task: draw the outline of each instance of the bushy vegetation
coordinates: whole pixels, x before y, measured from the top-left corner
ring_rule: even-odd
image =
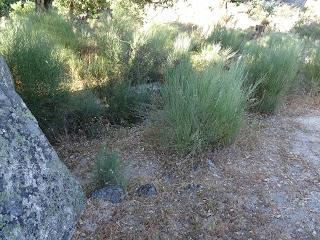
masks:
[[[319,68],[320,56],[318,44],[312,43],[307,49],[305,63],[300,65],[302,40],[291,34],[270,34],[257,39],[252,38],[252,33],[241,30],[231,29],[218,25],[206,39],[202,33],[195,25],[178,23],[143,26],[143,9],[140,7],[148,1],[121,1],[103,2],[97,1],[91,6],[89,2],[76,2],[74,14],[87,13],[86,17],[80,19],[66,13],[61,6],[70,7],[66,2],[57,5],[57,11],[34,13],[35,7],[33,2],[27,2],[22,9],[20,2],[13,5],[9,20],[2,24],[0,35],[1,40],[0,53],[5,56],[11,69],[17,89],[39,122],[41,127],[51,139],[63,134],[82,133],[91,136],[102,131],[105,124],[128,125],[144,119],[151,107],[158,113],[157,126],[162,126],[161,135],[173,147],[183,152],[197,152],[209,146],[227,144],[233,141],[241,125],[243,113],[247,107],[263,113],[273,113],[295,81],[298,69],[304,74],[309,88],[315,92],[319,91],[320,83]],[[310,42],[317,38],[317,25],[312,25],[312,31],[306,32],[307,28],[297,24],[296,30],[302,36],[307,36]],[[116,157],[105,149],[97,156],[107,162],[102,168],[113,168]],[[147,89],[157,81],[161,92],[154,95]],[[269,9],[264,9],[265,15],[270,16],[272,9],[271,4]]]
[[[98,123],[99,119],[106,118],[113,123],[121,123],[137,121],[141,115],[138,110],[140,103],[148,100],[147,94],[143,92],[135,93],[127,77],[134,39],[134,30],[141,22],[138,13],[123,15],[124,7],[131,7],[130,3],[125,4],[120,1],[113,2],[115,20],[108,22],[103,16],[89,24],[72,22],[66,17],[55,12],[36,14],[34,10],[34,6],[28,3],[22,10],[20,5],[14,6],[15,11],[11,13],[11,19],[2,30],[0,35],[1,39],[0,53],[4,55],[12,71],[17,89],[34,115],[38,119],[40,126],[52,140],[60,134],[69,134],[75,132],[83,132],[90,135],[94,132],[92,126]]]
[[[29,22],[15,22],[15,24],[10,24],[7,30],[2,33],[2,40],[1,51],[7,60],[12,72],[17,90],[19,92],[30,109],[37,118],[41,127],[48,130],[54,127],[56,121],[62,122],[61,117],[65,109],[64,103],[67,101],[68,94],[63,88],[63,80],[65,80],[65,68],[63,63],[55,53],[53,44],[42,36],[38,31],[31,31],[33,25]],[[56,117],[59,119],[54,119]]]
[[[305,76],[308,90],[312,92],[313,93],[319,93],[320,91],[320,46],[310,44],[312,45],[308,47],[308,55],[305,60],[304,69],[303,67],[303,72]]]
[[[11,9],[10,5],[18,1],[16,0],[0,0],[0,17],[8,15]]]
[[[304,37],[309,38],[315,40],[320,40],[320,23],[318,22],[306,22],[302,20],[303,21],[299,21],[294,28],[294,31],[298,33],[301,37]]]
[[[177,29],[171,26],[155,25],[150,28],[146,33],[141,33],[137,41],[136,45],[136,50],[133,57],[130,72],[130,77],[133,81],[145,83],[146,82],[152,82],[159,81],[163,80],[163,75],[168,64],[170,54],[173,50],[174,44],[174,40],[178,33]]]
[[[273,34],[266,37],[259,42],[253,42],[246,47],[245,52],[248,75],[247,85],[256,85],[254,96],[256,102],[254,108],[256,110],[262,113],[273,113],[277,108],[281,102],[282,98],[291,87],[296,78],[295,78],[299,68],[299,59],[301,51],[301,43],[292,36]]]
[[[242,117],[247,97],[247,93],[243,91],[242,87],[244,82],[244,70],[242,66],[238,64],[232,64],[229,70],[226,70],[223,64],[214,64],[201,71],[195,70],[187,57],[184,57],[176,67],[168,71],[166,78],[167,81],[164,87],[163,94],[164,107],[161,113],[161,118],[164,124],[163,134],[164,139],[170,139],[172,146],[184,152],[196,152],[212,144],[226,144],[231,142],[236,135],[241,125]]]
[[[118,159],[120,159],[119,155],[115,152],[113,152],[109,151],[106,147],[102,147],[104,148],[101,148],[97,155],[95,160],[94,175],[95,181],[98,186],[104,186],[110,184],[124,185],[124,179],[121,173],[120,160]]]
[[[208,36],[207,41],[210,43],[214,43],[218,44],[219,43],[224,48],[230,48],[234,51],[241,51],[246,43],[250,40],[250,34],[247,32],[242,30],[232,29],[227,29],[227,28],[220,25],[216,25],[210,35]]]

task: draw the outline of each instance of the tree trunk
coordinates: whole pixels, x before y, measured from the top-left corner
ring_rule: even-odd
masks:
[[[50,9],[51,9],[53,0],[35,0],[36,7],[36,11],[46,11]]]

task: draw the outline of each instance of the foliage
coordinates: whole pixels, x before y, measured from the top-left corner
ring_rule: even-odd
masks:
[[[220,43],[223,48],[230,48],[234,51],[241,51],[246,43],[250,40],[250,35],[249,33],[242,30],[232,29],[227,29],[227,28],[220,25],[217,25],[213,30],[211,34],[208,36],[207,41],[210,43]]]
[[[302,20],[303,21],[300,21],[295,25],[294,30],[296,32],[302,37],[306,37],[315,40],[320,40],[320,23],[318,22],[306,22]]]
[[[244,81],[244,68],[239,64],[232,64],[229,70],[226,70],[223,64],[212,64],[202,71],[196,71],[193,67],[188,57],[183,57],[177,66],[168,71],[163,92],[163,97],[164,107],[160,114],[164,127],[162,133],[164,139],[177,149],[186,152],[196,152],[212,144],[227,144],[231,142],[237,134],[240,127],[247,97],[247,93],[242,90],[242,86]]]
[[[1,37],[3,44],[1,47],[1,52],[6,58],[11,69],[17,90],[19,92],[31,111],[36,117],[42,129],[52,130],[54,124],[61,120],[60,117],[62,115],[67,96],[66,92],[62,90],[61,85],[65,77],[63,64],[55,54],[54,47],[50,42],[43,38],[42,34],[36,31],[32,31],[33,27],[29,22],[16,22],[7,27],[6,31],[2,32]],[[53,121],[55,119],[58,121]]]
[[[301,49],[301,45],[299,41],[292,36],[288,36],[281,34],[274,34],[266,37],[259,43],[254,42],[246,46],[245,52],[246,56],[248,75],[248,79],[247,83],[250,85],[257,85],[254,96],[256,101],[255,109],[263,113],[273,113],[279,105],[281,101],[281,99],[291,87],[295,79],[299,66],[299,60]]]
[[[110,1],[102,0],[59,0],[59,3],[61,6],[69,8],[75,15],[87,14],[92,16],[99,13],[108,7],[110,7]]]
[[[64,117],[64,121],[65,127],[67,134],[84,134],[88,137],[93,137],[99,134],[101,134],[105,126],[102,126],[103,122],[103,118],[106,108],[100,103],[98,99],[95,95],[91,90],[86,89],[81,91],[71,93],[69,101],[66,108],[66,112]]]
[[[125,6],[129,7],[125,13],[130,13],[131,9],[130,9],[133,5],[135,9],[135,13],[138,8],[143,11],[143,7],[147,4],[152,4],[156,6],[172,6],[175,0],[163,0],[159,1],[145,0],[112,0],[114,1],[108,0],[59,0],[59,4],[63,7],[67,8],[74,14],[78,16],[81,15],[87,17],[91,16],[96,16],[103,12],[109,12],[109,14],[115,14],[115,5],[121,4],[123,8]]]
[[[177,29],[171,26],[157,25],[153,25],[146,34],[144,33],[140,36],[136,45],[136,49],[133,57],[129,74],[130,79],[137,82],[143,82],[141,83],[150,82],[161,81],[166,67],[168,65],[170,53],[173,52],[174,40],[178,33]]]
[[[256,18],[259,19],[264,19],[269,17],[273,15],[276,7],[276,1],[257,0],[253,0],[251,1],[250,2],[250,6],[248,12],[251,16]]]
[[[303,72],[305,75],[308,86],[307,86],[311,92],[318,93],[320,92],[320,46],[314,45],[315,46],[311,46],[308,50],[308,56],[305,61]]]
[[[97,185],[103,186],[109,184],[117,184],[122,185],[124,184],[124,180],[122,175],[121,174],[120,164],[119,160],[119,156],[118,154],[114,152],[110,152],[106,147],[102,147],[104,148],[100,149],[97,155],[95,160],[94,175]]]
[[[204,69],[211,65],[212,64],[222,64],[226,62],[233,57],[234,57],[235,53],[233,53],[231,49],[221,49],[221,45],[209,44],[204,46],[203,47],[199,52],[195,52],[191,55],[191,59],[194,66],[198,69]]]
[[[125,81],[111,81],[104,86],[100,86],[98,90],[101,98],[104,99],[107,108],[106,113],[110,121],[115,124],[124,124],[129,123],[136,122],[142,118],[148,105],[150,102],[150,95],[147,90],[143,90],[138,91],[133,88],[131,84]]]
[[[9,13],[11,8],[10,5],[14,3],[18,2],[18,0],[0,0],[0,17],[5,16],[7,16]]]
[[[91,126],[97,123],[97,118],[101,116],[103,112],[103,108],[98,103],[97,97],[90,91],[84,91],[80,93],[71,93],[70,90],[72,83],[69,78],[73,77],[74,68],[80,68],[85,65],[78,56],[78,52],[82,44],[69,21],[54,12],[44,14],[26,13],[17,15],[15,11],[11,14],[15,16],[2,32],[1,37],[3,44],[0,48],[2,53],[6,58],[12,71],[16,87],[30,109],[37,119],[41,128],[51,140],[55,140],[55,138],[62,133],[68,134],[83,131],[87,134],[92,135],[94,130]]]

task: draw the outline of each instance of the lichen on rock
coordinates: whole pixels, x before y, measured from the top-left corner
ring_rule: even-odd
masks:
[[[19,95],[15,92],[10,72],[3,58],[0,57],[0,239],[18,239],[23,240],[44,239],[68,239],[70,238],[78,217],[85,205],[85,197],[81,188],[77,181],[73,178],[66,167],[59,159],[56,153],[42,132],[35,119],[22,100]]]

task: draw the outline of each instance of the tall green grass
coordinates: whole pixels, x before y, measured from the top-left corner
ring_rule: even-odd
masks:
[[[280,104],[283,97],[294,83],[299,67],[300,62],[301,44],[298,40],[291,35],[287,36],[280,34],[274,34],[268,36],[259,42],[252,42],[251,44],[247,45],[244,51],[246,60],[248,75],[247,85],[256,85],[254,96],[255,100],[254,109],[262,113],[273,113]]]
[[[42,129],[52,131],[56,123],[61,121],[68,95],[68,94],[63,88],[63,82],[65,79],[65,67],[63,63],[56,54],[54,50],[54,45],[44,37],[41,33],[34,31],[33,26],[30,22],[16,21],[9,25],[6,30],[2,32],[1,37],[2,44],[0,52],[5,56],[11,69],[17,90],[24,100],[32,112],[36,117]]]
[[[245,104],[248,94],[242,90],[244,79],[244,68],[238,64],[232,64],[229,70],[226,70],[223,64],[219,64],[211,65],[206,69],[202,71],[196,71],[193,67],[189,59],[186,57],[181,59],[179,64],[168,72],[166,76],[166,81],[163,92],[164,107],[161,113],[161,118],[164,125],[162,132],[164,139],[177,149],[183,152],[196,152],[201,150],[210,145],[227,144],[233,141],[238,132],[241,125]]]
[[[147,33],[143,33],[139,36],[135,47],[135,51],[132,59],[131,66],[129,74],[130,78],[135,82],[140,82],[142,83],[159,81],[163,80],[165,69],[168,65],[170,53],[173,51],[174,41],[175,38],[178,34],[178,30],[171,26],[159,25],[155,25],[150,28]]]
[[[220,44],[223,48],[230,48],[234,51],[241,51],[246,43],[250,40],[250,34],[247,32],[242,30],[234,29],[229,29],[220,25],[217,25],[213,30],[209,36],[208,35],[207,41],[210,43]]]
[[[320,93],[320,46],[315,45],[311,45],[311,46],[308,50],[308,55],[305,61],[303,72],[305,76],[307,84],[308,89],[313,93]]]
[[[302,20],[303,21],[299,21],[295,26],[293,30],[297,33],[302,37],[310,38],[311,39],[316,40],[320,40],[320,22],[306,22]]]
[[[103,17],[99,18],[92,26],[88,24],[69,21],[66,17],[53,11],[45,14],[36,14],[32,11],[12,11],[10,21],[1,29],[0,36],[1,40],[0,53],[4,55],[12,71],[17,89],[49,138],[53,138],[62,133],[84,132],[90,134],[95,131],[91,126],[95,125],[100,118],[108,118],[111,123],[121,123],[135,121],[140,118],[139,106],[141,102],[148,98],[133,91],[129,81],[126,81],[132,53],[132,47],[134,40],[134,33],[133,24],[136,28],[139,23],[128,14],[124,16],[120,14],[124,3],[117,1],[113,21],[109,22]]]

